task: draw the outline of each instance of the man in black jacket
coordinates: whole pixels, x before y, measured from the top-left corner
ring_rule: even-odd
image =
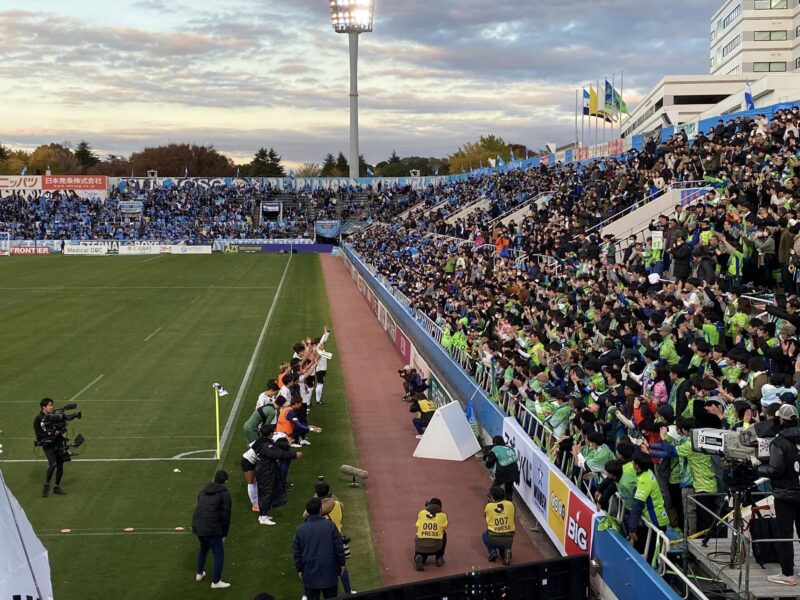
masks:
[[[342,538],[333,522],[321,516],[321,499],[313,497],[306,504],[306,512],[308,516],[305,522],[297,528],[293,544],[293,557],[295,567],[303,583],[305,594],[308,600],[318,600],[321,594],[324,598],[335,598],[338,591],[338,579],[345,566],[345,558]]]
[[[228,474],[224,471],[219,471],[215,474],[213,482],[205,486],[198,495],[192,522],[192,529],[199,539],[200,545],[197,560],[196,580],[201,582],[205,574],[204,568],[208,550],[212,551],[214,555],[214,568],[211,589],[230,588],[230,584],[221,580],[224,556],[224,541],[229,531],[231,512],[231,496],[226,486],[228,479]]]
[[[770,464],[760,466],[758,474],[772,479],[776,519],[777,539],[790,539],[795,537],[795,527],[800,534],[800,428],[798,428],[798,411],[793,405],[785,404],[778,409],[776,416],[780,421],[781,431],[770,444]],[[781,566],[782,573],[766,577],[770,582],[790,586],[798,585],[794,570],[794,551],[792,542],[775,543]]]

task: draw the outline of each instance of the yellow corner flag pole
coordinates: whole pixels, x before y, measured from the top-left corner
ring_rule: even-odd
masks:
[[[219,388],[216,384],[214,387],[215,397],[215,405],[216,427],[216,457],[218,461],[221,458],[220,443],[220,421],[219,398]]]

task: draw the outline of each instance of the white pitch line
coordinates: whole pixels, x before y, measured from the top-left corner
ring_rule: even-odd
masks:
[[[202,297],[198,295],[198,296],[193,299],[190,303],[190,305],[195,303],[195,302],[201,298]]]
[[[250,382],[253,374],[256,361],[262,346],[280,296],[282,288],[292,260],[292,255],[290,254],[272,302],[242,381],[225,425],[223,431],[220,441],[221,453],[217,466],[218,471],[224,462],[227,452],[232,428],[240,410],[241,404]]]
[[[83,388],[71,398],[66,403],[70,403],[77,399],[78,397],[93,386],[104,377],[104,374],[101,374],[94,380]]]
[[[178,454],[173,457],[175,459],[182,459],[191,455],[209,452],[215,453],[217,449],[213,448],[209,450],[197,450]]]
[[[160,255],[140,261],[138,261],[144,263],[148,262],[161,258],[162,255]]]
[[[74,457],[71,462],[145,462],[168,461],[202,461],[217,460],[213,457],[197,457],[185,458],[163,457],[120,458],[80,458]],[[48,461],[45,459],[6,459],[0,460],[0,464],[9,463],[42,463]]]
[[[160,327],[152,333],[146,338],[145,337],[144,342],[147,342],[159,332],[162,330],[162,327]]]

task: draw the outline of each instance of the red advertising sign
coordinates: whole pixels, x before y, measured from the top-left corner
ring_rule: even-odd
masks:
[[[55,176],[42,176],[42,190],[93,190],[104,191],[107,187],[107,178],[104,176],[63,175]]]
[[[399,327],[395,329],[395,344],[398,351],[401,355],[406,363],[410,363],[411,353],[411,346],[410,342],[403,332],[402,332]]]
[[[48,255],[51,253],[49,247],[45,246],[43,247],[11,247],[11,255]]]
[[[595,511],[588,506],[571,490],[570,495],[568,512],[564,542],[565,551],[568,556],[587,554],[591,547],[592,523],[592,518]]]

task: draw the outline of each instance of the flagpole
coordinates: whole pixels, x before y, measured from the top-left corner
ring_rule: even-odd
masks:
[[[624,92],[624,71],[625,70],[621,69],[621,77],[620,90],[619,94],[620,94],[619,110],[620,128],[620,140],[622,137],[622,124],[623,114],[621,111],[624,100],[623,96]]]
[[[597,120],[595,123],[595,146],[599,146],[599,123]],[[600,102],[599,98],[600,90],[599,81],[598,79],[596,84],[597,96],[597,112],[600,113],[599,106]],[[596,114],[596,118],[600,118],[597,116]]]
[[[581,148],[585,142],[584,133],[585,113],[585,109],[584,105],[585,99],[583,93],[585,89],[584,87],[581,91],[581,135],[580,142]]]
[[[612,87],[611,91],[612,109],[612,119],[610,137],[613,139],[615,136],[615,130],[616,128],[613,119],[618,117],[616,110],[617,103],[614,95],[616,91],[615,77],[616,73],[614,72],[612,75]]]
[[[221,458],[220,445],[220,421],[219,398],[219,389],[215,384],[214,388],[215,394],[215,404],[216,426],[216,457],[218,461]]]
[[[575,93],[575,147],[577,150],[579,140],[578,137],[578,91],[576,88]]]

